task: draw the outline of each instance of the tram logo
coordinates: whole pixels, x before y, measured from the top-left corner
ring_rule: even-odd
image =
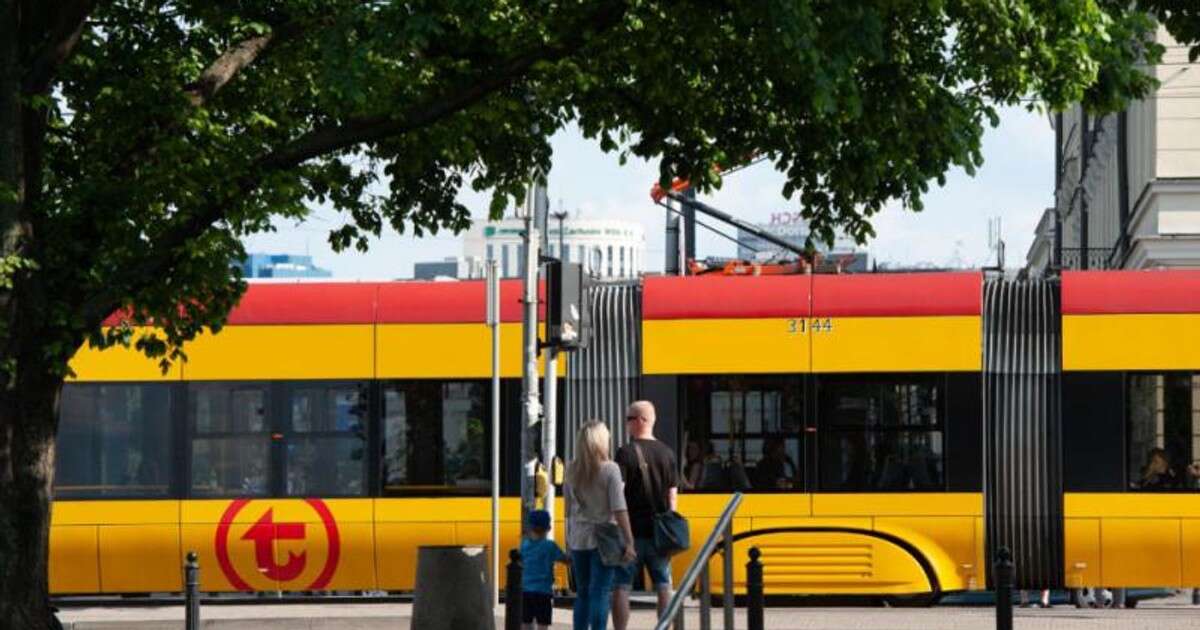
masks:
[[[310,536],[318,540],[323,535],[327,544],[326,558],[321,570],[307,587],[296,590],[319,590],[327,586],[336,570],[340,554],[340,538],[337,524],[326,504],[321,499],[308,499],[303,502],[319,517],[320,523],[286,522],[276,519],[274,508],[268,505],[250,527],[234,538],[232,530],[237,516],[244,510],[267,502],[255,502],[250,499],[239,499],[230,503],[222,516],[217,529],[214,543],[218,563],[224,575],[237,590],[254,591],[248,579],[239,572],[230,554],[231,544],[252,545],[255,565],[261,575],[273,581],[286,583],[300,578],[308,567],[308,551],[287,551],[285,560],[280,558],[279,543],[287,541],[309,541]]]

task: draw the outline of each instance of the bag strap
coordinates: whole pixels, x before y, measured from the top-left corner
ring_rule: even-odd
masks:
[[[656,513],[664,511],[658,509],[660,501],[655,500],[654,493],[651,488],[652,482],[654,486],[657,486],[657,476],[653,474],[645,459],[639,444],[635,441],[631,441],[637,456],[641,473],[642,485],[648,504]]]

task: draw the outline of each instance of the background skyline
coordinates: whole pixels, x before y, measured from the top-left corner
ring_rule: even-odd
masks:
[[[957,167],[949,172],[944,188],[933,183],[925,196],[925,210],[917,214],[904,210],[896,202],[872,219],[876,236],[864,245],[876,262],[902,265],[929,264],[970,268],[992,263],[987,240],[989,218],[1001,217],[1007,268],[1022,267],[1038,221],[1053,199],[1054,135],[1046,115],[1011,107],[1000,112],[1000,126],[986,130],[983,142],[984,163],[973,178]],[[553,211],[562,209],[585,218],[607,218],[637,221],[645,228],[647,271],[659,271],[663,268],[665,211],[651,202],[648,191],[657,177],[657,165],[632,157],[621,167],[615,154],[607,154],[572,126],[553,136],[554,162],[547,185]],[[305,222],[276,221],[276,232],[250,236],[244,240],[248,253],[310,254],[317,266],[331,270],[336,280],[412,278],[413,263],[462,255],[462,238],[445,232],[421,238],[386,231],[381,238],[373,238],[367,254],[353,249],[335,254],[327,240],[328,232],[342,224],[342,219],[329,207],[316,207]],[[765,162],[728,175],[721,190],[700,197],[706,202],[749,222],[766,222],[772,213],[798,210],[798,203],[782,197],[783,175]],[[735,255],[735,244],[697,227],[697,257]],[[477,221],[486,217],[488,195],[467,191],[459,196]]]

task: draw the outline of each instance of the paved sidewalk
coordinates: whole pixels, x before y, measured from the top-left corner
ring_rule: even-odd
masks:
[[[404,630],[410,628],[411,604],[336,603],[332,604],[292,604],[214,605],[203,608],[204,629],[225,630]],[[995,627],[993,612],[990,608],[938,607],[929,609],[847,608],[773,608],[766,611],[767,628],[785,630],[991,630]],[[1064,606],[1047,609],[1016,609],[1015,628],[1019,630],[1191,630],[1200,628],[1200,607],[1190,606],[1190,597],[1178,596],[1170,599],[1147,601],[1134,610],[1080,610]],[[68,630],[178,630],[182,628],[182,606],[164,607],[76,608],[63,610],[59,616]],[[631,627],[640,630],[653,628],[653,611],[635,611]],[[570,629],[570,609],[555,609],[556,629]],[[688,628],[698,628],[696,609],[689,609]],[[739,609],[735,626],[740,629],[747,627],[743,611]],[[714,610],[714,628],[723,628],[719,610]]]

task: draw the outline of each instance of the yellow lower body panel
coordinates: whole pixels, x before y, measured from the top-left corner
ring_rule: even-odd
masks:
[[[413,590],[419,546],[448,544],[487,545],[490,541],[490,501],[486,498],[282,499],[109,502],[64,502],[56,506],[51,545],[51,580],[54,593],[174,592],[180,590],[180,566],[187,551],[199,553],[204,591]],[[942,591],[971,588],[979,552],[978,495],[841,495],[772,494],[747,496],[735,521],[735,590],[743,590],[748,549],[756,545],[763,551],[768,593],[800,594],[905,595],[931,592],[932,574]],[[677,581],[714,525],[729,495],[684,495],[679,502],[691,525],[692,550],[676,557],[672,564]],[[506,497],[501,503],[501,557],[519,544],[518,500]],[[562,503],[558,501],[555,533],[562,540]],[[720,558],[714,559],[714,587],[720,591]],[[560,572],[560,585],[566,586],[565,573]]]
[[[1069,586],[1141,587],[1200,587],[1200,495],[1188,493],[1071,493],[1064,496],[1067,582]]]

